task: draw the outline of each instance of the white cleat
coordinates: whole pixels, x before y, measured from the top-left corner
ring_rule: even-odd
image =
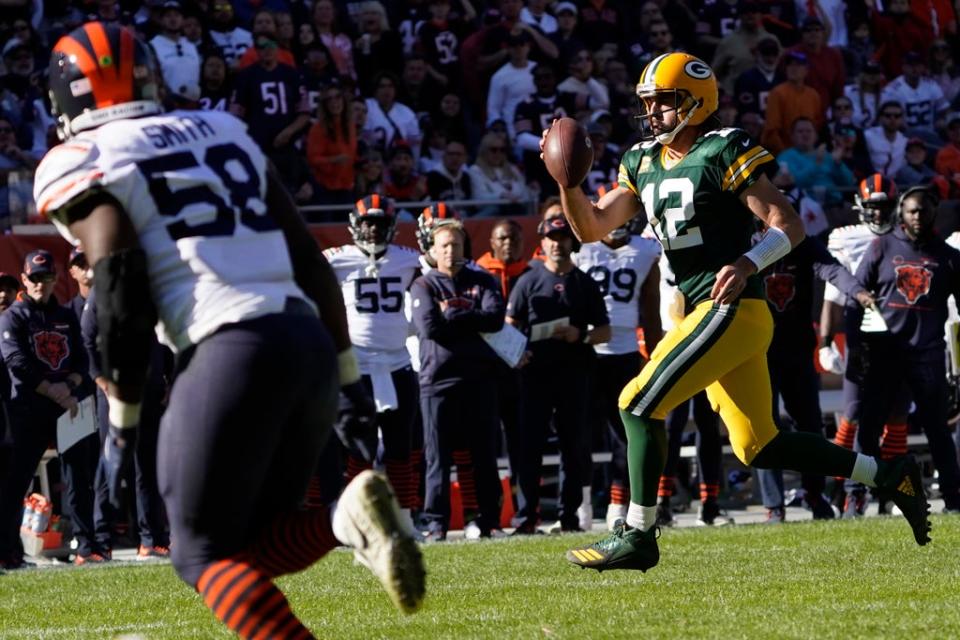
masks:
[[[376,576],[397,608],[406,613],[412,613],[419,609],[425,596],[425,570],[421,552],[413,537],[409,532],[391,487],[383,474],[368,470],[361,473],[352,480],[341,495],[333,515],[333,530],[339,540],[354,549],[355,558]]]

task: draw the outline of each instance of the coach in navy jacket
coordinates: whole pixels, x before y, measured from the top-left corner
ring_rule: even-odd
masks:
[[[444,539],[449,523],[449,475],[454,449],[470,449],[474,464],[479,515],[475,523],[483,537],[498,527],[500,494],[495,449],[498,427],[495,374],[498,357],[479,334],[498,331],[503,327],[505,308],[498,283],[486,272],[465,268],[464,250],[465,232],[460,222],[452,221],[434,227],[431,254],[438,266],[416,280],[411,287],[413,318],[420,342],[420,377],[426,464],[426,491],[424,517],[429,539]]]

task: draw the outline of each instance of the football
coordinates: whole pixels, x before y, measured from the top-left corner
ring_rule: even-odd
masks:
[[[593,149],[586,131],[574,118],[565,117],[556,121],[547,133],[543,148],[543,160],[550,175],[564,188],[572,188],[580,185],[593,165]]]

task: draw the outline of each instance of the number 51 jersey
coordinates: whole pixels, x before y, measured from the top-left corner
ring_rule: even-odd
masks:
[[[92,194],[107,193],[120,204],[133,224],[147,257],[151,291],[160,319],[161,339],[175,350],[182,350],[202,340],[223,325],[282,311],[289,297],[307,298],[293,281],[293,270],[284,236],[266,208],[266,158],[245,131],[245,125],[230,114],[219,112],[176,111],[162,115],[114,121],[81,133],[49,151],[37,169],[34,188],[38,211],[49,218],[66,238],[75,243],[67,228],[69,210]]]
[[[741,129],[727,128],[707,132],[700,136],[680,162],[668,169],[663,164],[665,148],[655,141],[638,144],[623,154],[618,179],[619,185],[631,190],[642,204],[649,222],[661,243],[675,275],[677,284],[689,305],[694,305],[709,298],[717,273],[724,265],[731,264],[752,247],[751,239],[755,229],[753,214],[738,197],[763,175],[776,173],[776,161],[768,151],[753,142],[747,133]],[[755,275],[749,278],[743,297],[765,299],[759,277]]]

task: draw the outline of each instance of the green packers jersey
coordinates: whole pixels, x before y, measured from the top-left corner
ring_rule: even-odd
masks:
[[[618,179],[620,185],[633,191],[642,204],[646,217],[661,243],[676,278],[677,285],[691,306],[709,298],[717,273],[724,265],[731,264],[751,248],[751,237],[755,230],[753,213],[739,199],[740,194],[765,174],[772,175],[776,172],[776,162],[770,153],[752,141],[745,131],[733,127],[708,132],[701,136],[682,160],[670,169],[665,169],[662,160],[663,146],[655,141],[638,144],[623,154]],[[750,277],[742,297],[764,298],[760,279],[757,275]]]

